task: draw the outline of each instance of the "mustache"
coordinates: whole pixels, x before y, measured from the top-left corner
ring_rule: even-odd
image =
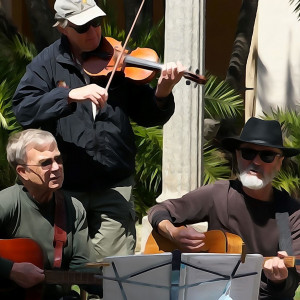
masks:
[[[249,171],[259,172],[257,173],[262,173],[261,167],[254,164],[249,165],[244,171],[246,172]]]

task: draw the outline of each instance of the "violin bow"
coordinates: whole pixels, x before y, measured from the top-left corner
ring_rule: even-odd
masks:
[[[136,23],[141,11],[144,4],[145,0],[142,0],[142,2],[136,15],[131,27],[124,43],[120,53],[117,59],[110,76],[106,86],[106,90],[108,91],[110,85],[117,68],[120,62],[122,56],[125,50],[125,48],[128,42],[134,27]]]

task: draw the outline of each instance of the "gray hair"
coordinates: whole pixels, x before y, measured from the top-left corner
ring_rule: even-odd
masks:
[[[8,140],[8,143],[6,149],[7,155],[7,159],[10,165],[14,168],[19,164],[26,164],[27,158],[27,154],[26,154],[28,146],[32,146],[38,149],[40,146],[44,146],[46,144],[50,144],[54,143],[57,145],[56,141],[54,137],[50,132],[38,129],[28,129],[23,131],[11,134]]]

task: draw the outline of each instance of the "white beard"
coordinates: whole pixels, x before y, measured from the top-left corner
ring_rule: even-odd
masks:
[[[243,186],[248,188],[250,189],[257,190],[261,189],[266,186],[269,182],[267,182],[263,179],[261,179],[254,175],[247,174],[246,170],[239,175],[240,182],[241,181],[243,185]]]
[[[264,175],[262,179],[259,178],[255,175],[250,174],[247,172],[251,170],[255,170],[259,171],[259,168],[255,166],[251,165],[246,168],[248,169],[242,171],[238,176],[244,187],[246,187],[250,189],[257,190],[261,189],[268,185],[273,179],[276,175],[277,172],[275,170],[272,174],[266,175]]]

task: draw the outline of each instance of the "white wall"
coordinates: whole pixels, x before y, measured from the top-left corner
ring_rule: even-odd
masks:
[[[284,108],[299,109],[300,101],[300,21],[297,20],[297,15],[293,10],[294,6],[290,5],[289,0],[260,0],[259,2],[257,19],[258,29],[257,45],[258,53],[256,64],[257,70],[256,93],[256,116],[261,116],[263,112],[270,113],[271,107],[275,108],[278,107]]]

